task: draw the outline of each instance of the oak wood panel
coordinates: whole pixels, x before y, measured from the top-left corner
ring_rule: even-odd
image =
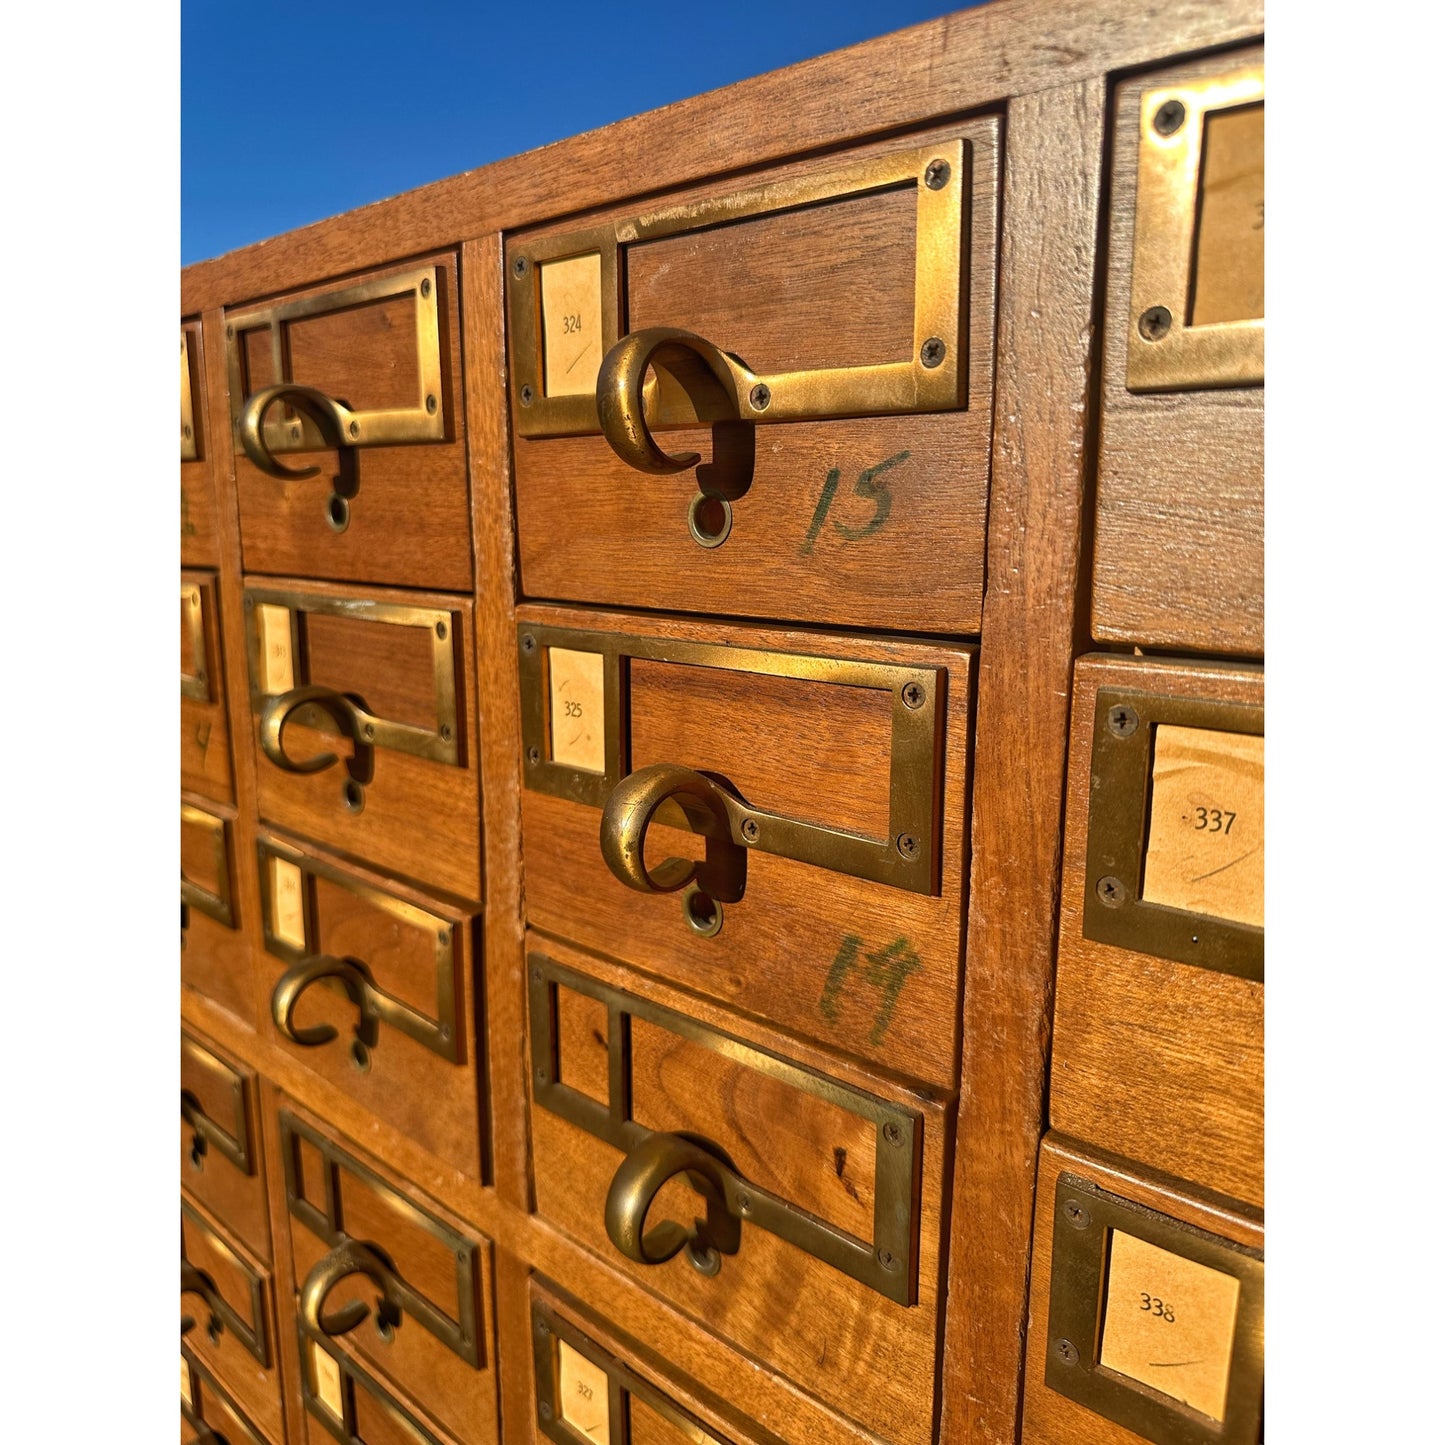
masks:
[[[217,524],[217,496],[212,478],[213,460],[209,417],[207,412],[210,374],[204,350],[201,321],[197,318],[183,323],[181,329],[187,336],[191,380],[192,422],[197,453],[196,460],[180,462],[180,553],[182,566],[216,567],[220,557],[220,541]]]
[[[255,1001],[248,939],[241,925],[242,915],[240,904],[242,855],[253,843],[247,822],[228,806],[183,793],[181,801],[223,820],[227,827],[227,865],[233,923],[230,927],[193,906],[186,908],[181,947],[181,980],[183,987],[209,996],[252,1029],[255,1025]],[[214,893],[211,880],[215,872],[210,834],[182,823],[181,834],[182,871],[192,868],[192,881]]]
[[[517,439],[514,448],[522,589],[530,597],[945,633],[977,633],[981,611],[992,389],[997,226],[998,122],[987,117],[850,152],[862,157],[964,135],[973,143],[971,209],[967,214],[967,409],[934,414],[759,425],[751,487],[733,502],[733,530],[720,546],[705,550],[691,538],[686,516],[700,468],[670,477],[642,475],[620,460],[601,436]],[[871,229],[849,230],[849,203],[807,212],[826,233],[816,246],[785,249],[766,288],[732,289],[720,268],[689,268],[681,322],[663,313],[662,299],[682,303],[680,294],[655,286],[641,324],[708,324],[702,335],[729,350],[753,336],[786,355],[778,329],[789,323],[777,297],[797,294],[844,317],[886,314],[890,298],[865,271],[904,269],[912,296],[913,254],[876,256]],[[728,195],[751,184],[836,169],[837,156],[694,188],[669,201]],[[663,432],[663,447],[714,456],[710,428]],[[912,310],[903,347],[870,360],[904,361],[912,357]],[[830,476],[836,492],[816,533],[814,526]],[[549,227],[518,239],[517,246],[563,228]],[[752,222],[703,235],[722,239]],[[764,266],[749,250],[741,264]]]
[[[240,1407],[208,1373],[202,1373],[205,1366],[193,1369],[193,1410],[206,1428],[217,1431],[231,1445],[247,1445],[254,1438],[275,1443],[283,1437],[265,1430]],[[181,1437],[184,1442],[198,1439],[198,1432],[182,1416]],[[184,1346],[182,1356],[187,1356]],[[192,1365],[197,1365],[192,1355]]]
[[[1125,389],[1126,339],[1136,321],[1131,312],[1139,116],[1141,93],[1157,86],[1227,72],[1264,55],[1261,46],[1138,76],[1119,89],[1114,127],[1113,194],[1101,370],[1102,390],[1092,625],[1097,640],[1262,657],[1264,646],[1264,386],[1163,394],[1134,394]]]
[[[330,1023],[338,1037],[321,1045],[298,1045],[283,1036],[268,1016],[266,1031],[274,1046],[355,1099],[365,1110],[471,1178],[480,1181],[485,1150],[483,1079],[477,1040],[478,1021],[483,1013],[480,979],[473,967],[479,951],[480,924],[474,912],[351,864],[343,864],[300,840],[278,839],[286,846],[338,870],[364,888],[375,889],[425,911],[451,937],[458,1058],[455,1062],[383,1021],[365,1071],[349,1055],[359,1010],[339,988],[316,986],[303,993],[293,1017],[299,1029]],[[310,943],[313,952],[363,962],[380,989],[434,1019],[438,1008],[437,928],[398,918],[373,900],[318,875],[315,880],[315,931]],[[268,950],[258,950],[258,993],[269,1000],[289,963]]]
[[[222,1051],[202,1038],[184,1034],[180,1065],[181,1088],[196,1098],[207,1117],[246,1146],[251,1170],[247,1174],[216,1146],[209,1146],[197,1156],[193,1152],[194,1129],[182,1118],[180,1129],[180,1175],[184,1192],[200,1203],[263,1260],[271,1257],[264,1173],[261,1162],[255,1074],[225,1057]],[[243,1115],[238,1123],[233,1081],[240,1078]]]
[[[1106,96],[1102,80],[1012,101],[1008,112],[1009,161],[1005,177],[998,385],[989,535],[989,575],[978,680],[973,827],[958,1145],[955,1157],[941,1440],[1012,1445],[1016,1428],[1034,1171],[1042,1118],[1049,1030],[1070,666],[1078,629],[1077,608],[1095,313],[1092,283],[1098,233]]]
[[[532,925],[615,956],[794,1032],[906,1075],[949,1086],[957,1066],[956,1018],[966,839],[971,649],[714,625],[527,607],[518,612],[522,622],[594,629],[947,669],[942,785],[937,839],[942,865],[938,895],[916,893],[759,851],[749,853],[745,897],[724,907],[723,927],[713,938],[698,937],[685,923],[677,896],[638,893],[616,880],[600,855],[598,809],[525,788],[522,794],[527,908]],[[753,738],[752,776],[772,795],[788,796],[796,772],[837,745],[847,758],[846,717],[833,717],[827,700],[835,688],[818,683],[813,707],[780,717]],[[731,753],[730,714],[722,710],[685,718],[663,713],[643,736],[659,747],[670,719],[677,724],[667,760],[695,769],[715,770]],[[650,862],[666,856],[696,856],[700,838],[658,825],[649,832]],[[855,938],[854,966],[835,965]],[[886,778],[886,752],[873,765]]]
[[[374,778],[366,786],[363,810],[352,813],[343,797],[344,768],[338,764],[316,774],[288,773],[269,761],[259,749],[259,713],[249,723],[257,776],[259,814],[267,821],[316,840],[348,857],[373,863],[393,873],[466,899],[477,899],[482,892],[477,728],[472,677],[472,603],[460,597],[425,593],[404,593],[284,580],[279,587],[325,597],[359,597],[452,611],[458,723],[462,767],[434,762],[387,748],[374,749]],[[388,656],[357,652],[354,670],[334,681],[336,688],[365,696],[377,685],[385,691]],[[325,734],[317,742],[340,757],[350,754],[350,742]],[[298,757],[306,757],[305,730],[297,726],[294,745],[288,728],[287,744]]]
[[[1021,1445],[1075,1445],[1083,1439],[1101,1445],[1140,1445],[1140,1436],[1044,1385],[1044,1369],[1049,1346],[1048,1320],[1052,1267],[1053,1210],[1057,1178],[1063,1170],[1080,1175],[1105,1190],[1242,1245],[1263,1250],[1264,1228],[1258,1219],[1208,1195],[1180,1190],[1173,1182],[1112,1156],[1097,1154],[1070,1138],[1050,1131],[1040,1150]]]
[[[428,630],[316,613],[305,615],[307,674],[312,682],[342,690],[355,689],[358,676],[367,677],[364,698],[368,711],[393,721],[436,728],[436,695],[431,634]]]
[[[235,798],[218,611],[218,591],[214,572],[181,571],[182,646],[182,675],[192,675],[193,662],[189,654],[189,630],[184,619],[191,592],[199,597],[204,645],[204,667],[211,700],[206,702],[182,696],[180,703],[181,723],[180,743],[182,788],[229,803]]]
[[[935,1101],[864,1076],[815,1050],[807,1058],[773,1034],[709,1006],[676,998],[615,967],[539,940],[540,950],[578,972],[699,1017],[708,1025],[919,1111],[924,1118],[919,1193],[918,1303],[904,1307],[792,1245],[744,1223],[741,1250],[711,1279],[701,1276],[681,1256],[655,1267],[632,1264],[610,1244],[604,1226],[604,1203],[609,1185],[624,1157],[606,1143],[542,1107],[530,1105],[537,1212],[621,1270],[639,1286],[657,1293],[737,1347],[786,1374],[832,1409],[903,1445],[923,1445],[932,1439],[934,1422],[943,1183],[949,1149],[949,1110]],[[731,1135],[764,1159],[801,1143],[783,1138],[775,1116],[730,1116]],[[709,1110],[675,1094],[668,1102],[671,1117],[696,1132]],[[832,1169],[834,1137],[810,1140],[823,1169]],[[723,1097],[747,1093],[743,1080],[727,1080]],[[696,1212],[694,1196],[681,1201]]]
[[[1264,983],[1089,940],[1082,935],[1095,696],[1100,687],[1125,687],[1159,695],[1264,704],[1264,673],[1255,667],[1092,656],[1076,665],[1050,1092],[1050,1124],[1066,1134],[1159,1171],[1262,1208],[1264,1199]]]
[[[366,1388],[359,1386],[355,1389],[356,1437],[364,1445],[417,1445],[416,1434],[399,1411],[406,1410],[415,1415],[423,1414],[414,1403],[398,1398],[383,1401]],[[315,1421],[308,1419],[307,1428],[317,1445],[330,1445],[333,1438],[324,1434]],[[435,1430],[438,1445],[453,1445],[453,1437],[441,1430]]]
[[[188,312],[259,293],[265,286],[291,287],[467,237],[512,228],[601,205],[622,194],[638,195],[849,143],[863,130],[879,134],[997,101],[1060,87],[1180,54],[1251,38],[1263,31],[1263,10],[1256,0],[1185,0],[1160,10],[1130,0],[996,0],[971,12],[950,15],[647,113],[188,267],[182,273],[182,306]]]
[[[558,1080],[605,1105],[609,1099],[608,1010],[603,1001],[561,986],[557,990]]]
[[[241,452],[233,457],[247,571],[470,592],[473,581],[467,478],[465,409],[461,394],[460,330],[457,319],[457,262],[454,254],[431,255],[375,274],[427,264],[437,266],[437,304],[443,379],[439,403],[448,429],[444,442],[353,448],[358,487],[345,531],[337,532],[328,521],[326,505],[340,464],[336,452],[286,453],[279,459],[288,467],[319,466],[318,476],[290,481],[266,476]],[[414,336],[414,324],[396,331],[383,307],[367,306],[291,324],[292,379],[317,386],[356,407],[386,404],[400,396],[403,404],[417,405],[415,370],[398,364],[398,346]],[[256,368],[249,384],[255,391],[271,380],[269,358]],[[296,297],[324,293],[333,283],[297,291]],[[270,276],[257,275],[258,286],[268,289],[278,283]]]

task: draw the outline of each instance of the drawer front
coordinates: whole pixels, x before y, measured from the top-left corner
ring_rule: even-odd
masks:
[[[272,1278],[264,1265],[208,1215],[183,1199],[181,1205],[182,1283],[182,1329],[184,1342],[262,1428],[279,1437],[282,1433],[281,1380],[276,1351]]]
[[[259,810],[265,819],[408,877],[466,898],[478,898],[481,888],[478,752],[471,679],[472,609],[465,599],[425,594],[380,594],[256,585],[246,587],[245,603],[250,691],[256,747]]]
[[[219,556],[215,494],[211,477],[208,442],[205,432],[205,375],[201,323],[197,320],[181,325],[181,379],[180,544],[183,565],[217,567]]]
[[[491,1442],[497,1439],[491,1243],[430,1204],[422,1204],[329,1136],[323,1127],[288,1107],[280,1111],[279,1122],[301,1339],[358,1360],[396,1395],[426,1402],[438,1425],[465,1441]]]
[[[270,1258],[266,1194],[255,1116],[255,1075],[225,1060],[211,1046],[183,1030],[181,1037],[181,1176],[184,1188],[258,1256]]]
[[[181,1437],[183,1442],[197,1441],[207,1445],[216,1445],[217,1437],[228,1445],[271,1445],[270,1440],[234,1401],[195,1354],[183,1343],[181,1351]]]
[[[181,800],[181,898],[182,932],[181,973],[183,983],[223,1005],[250,1027],[255,1027],[250,958],[241,932],[235,869],[237,823],[234,809]]]
[[[1263,655],[1264,505],[1264,48],[1254,46],[1132,78],[1116,92],[1113,194],[1105,323],[1093,608],[1093,635],[1100,640],[1252,656]]]
[[[524,871],[529,922],[607,953],[625,945],[629,962],[837,1048],[946,1086],[956,1070],[957,961],[967,863],[967,777],[971,652],[734,627],[661,624],[629,616],[523,608],[517,632],[522,695]]]
[[[1068,1135],[1257,1207],[1263,1207],[1264,817],[1264,677],[1257,667],[1086,657],[1076,665],[1050,1097],[1050,1122]]]
[[[480,1181],[487,1116],[479,1071],[473,965],[481,928],[477,915],[275,837],[265,836],[258,843],[266,959],[263,986],[270,1001],[270,1028],[278,1045],[400,1132]]]
[[[328,1445],[333,1439],[345,1445],[459,1445],[455,1438],[431,1421],[420,1405],[396,1394],[341,1349],[325,1347],[302,1332],[297,1324],[301,1348],[301,1397],[306,1413],[305,1429],[308,1445]]]
[[[950,1145],[950,1113],[930,1097],[885,1090],[816,1052],[802,1062],[780,1039],[717,1009],[697,1008],[698,1018],[644,996],[636,976],[531,936],[528,961],[531,1122],[536,1208],[541,1215],[736,1346],[784,1373],[828,1406],[893,1440],[920,1445],[929,1440],[933,1415],[942,1191]]]
[[[1096,1158],[1056,1135],[1048,1135],[1041,1152],[1035,1221],[1022,1440],[1025,1445],[1067,1445],[1085,1439],[1109,1445],[1257,1445],[1262,1436],[1264,1273],[1262,1225],[1254,1218],[1222,1209],[1213,1196],[1197,1197],[1165,1188],[1111,1157]]]
[[[447,254],[227,313],[227,352],[244,566],[252,571],[470,592],[472,573],[455,256]]]
[[[219,630],[217,577],[213,572],[182,572],[180,592],[181,628],[181,776],[183,788],[230,803],[234,796]]]
[[[507,302],[518,541],[525,594],[622,606],[813,620],[851,626],[977,633],[981,622],[992,397],[999,126],[992,117],[772,172],[605,214],[585,227],[553,226],[507,242]]]

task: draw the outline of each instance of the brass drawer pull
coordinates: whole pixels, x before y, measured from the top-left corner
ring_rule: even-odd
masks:
[[[380,998],[366,966],[358,960],[319,954],[304,958],[283,973],[272,994],[272,1017],[279,1031],[290,1041],[301,1046],[320,1046],[336,1038],[337,1030],[328,1023],[299,1028],[293,1021],[294,1012],[301,997],[313,984],[324,978],[333,977],[340,980],[348,996],[358,1009],[358,1021],[354,1029],[353,1058],[364,1068],[369,1050],[377,1046],[381,1013]]]
[[[324,1310],[326,1297],[344,1278],[357,1274],[365,1275],[380,1292],[375,1306],[377,1331],[388,1340],[402,1321],[403,1309],[397,1286],[397,1277],[388,1259],[373,1243],[348,1240],[320,1260],[309,1273],[301,1291],[300,1304],[302,1321],[307,1331],[316,1336],[333,1336],[346,1334],[361,1324],[372,1311],[364,1301],[355,1300],[329,1315]]]
[[[339,452],[369,443],[363,439],[361,424],[348,407],[315,388],[291,383],[282,383],[264,388],[246,398],[238,422],[238,433],[244,451],[253,464],[270,476],[284,480],[305,478],[318,474],[319,467],[292,468],[282,465],[273,455],[266,441],[263,423],[265,413],[276,402],[284,400],[315,423],[326,445]]]
[[[209,1316],[206,1328],[207,1333],[213,1344],[217,1342],[225,1326],[216,1305],[220,1297],[214,1282],[209,1275],[182,1259],[180,1292],[183,1297],[188,1294],[194,1294],[205,1302]],[[180,1333],[184,1336],[194,1328],[196,1321],[191,1315],[182,1315],[180,1323]]]
[[[704,1276],[719,1273],[722,1254],[736,1254],[741,1240],[741,1219],[737,1203],[742,1183],[716,1146],[672,1133],[651,1133],[627,1155],[610,1184],[605,1206],[607,1236],[622,1253],[636,1262],[651,1265],[665,1263],[687,1245],[689,1262]],[[642,1233],[648,1210],[659,1190],[670,1179],[682,1173],[706,1202],[706,1220],[696,1219],[691,1230],[669,1219]]]
[[[759,827],[750,810],[710,778],[676,764],[653,764],[627,775],[611,790],[603,809],[600,832],[601,852],[611,872],[626,886],[646,893],[672,893],[695,881],[700,891],[721,902],[736,902],[743,897],[746,879],[747,852],[743,842],[749,828],[755,838]],[[647,868],[644,856],[646,833],[658,809],[669,799],[677,804],[691,831],[707,839],[703,862],[669,857],[652,872]]]
[[[350,737],[356,746],[353,755],[347,762],[347,770],[358,784],[369,782],[373,773],[372,743],[380,737],[384,744],[386,730],[393,725],[372,716],[356,698],[320,685],[305,685],[268,699],[261,715],[260,742],[266,757],[283,771],[306,774],[323,771],[339,761],[337,753],[325,752],[300,760],[292,759],[285,750],[283,733],[288,723],[304,708],[311,710],[306,722],[313,726],[326,720],[339,735]]]

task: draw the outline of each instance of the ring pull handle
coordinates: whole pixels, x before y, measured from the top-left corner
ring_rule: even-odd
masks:
[[[263,752],[272,763],[287,772],[309,774],[325,770],[339,761],[336,753],[324,752],[302,760],[292,759],[285,750],[284,733],[290,721],[302,708],[311,708],[331,723],[337,732],[352,739],[355,746],[354,754],[347,764],[348,771],[357,782],[369,782],[372,775],[372,748],[366,737],[368,727],[375,733],[376,722],[354,698],[322,685],[311,684],[295,688],[267,699],[261,716],[260,739]]]
[[[320,431],[327,446],[339,452],[358,445],[360,423],[346,407],[316,388],[290,383],[282,383],[264,388],[246,398],[238,422],[239,435],[244,451],[253,464],[268,475],[282,480],[299,479],[316,475],[320,469],[315,466],[300,468],[284,466],[273,456],[265,440],[263,423],[265,414],[273,404],[283,400],[310,419]]]
[[[605,1205],[605,1221],[608,1238],[626,1257],[646,1265],[664,1264],[686,1246],[689,1262],[703,1274],[715,1275],[721,1267],[721,1255],[737,1254],[741,1237],[741,1219],[729,1200],[730,1186],[737,1187],[737,1178],[728,1161],[710,1145],[682,1134],[653,1132],[626,1156],[611,1182]],[[642,1233],[649,1207],[665,1182],[682,1174],[706,1202],[706,1219],[695,1219],[691,1229],[669,1219]]]
[[[712,779],[679,765],[663,763],[646,766],[624,777],[610,793],[602,811],[600,838],[602,855],[612,873],[627,886],[646,893],[673,893],[695,881],[701,890],[720,902],[736,902],[742,898],[746,880],[747,850],[733,840],[729,804],[736,802]],[[707,839],[703,861],[669,857],[651,872],[645,862],[646,832],[660,806],[669,799],[678,805],[689,829]]]
[[[180,1295],[194,1294],[205,1302],[209,1316],[207,1324],[207,1333],[213,1342],[218,1339],[224,1327],[215,1306],[215,1302],[219,1296],[214,1282],[209,1275],[182,1258]],[[183,1337],[194,1328],[196,1321],[191,1315],[182,1315],[180,1322],[180,1332]]]
[[[192,1131],[192,1139],[190,1153],[191,1163],[200,1170],[212,1138],[219,1132],[215,1124],[204,1111],[197,1097],[189,1091],[182,1088],[180,1098],[180,1116]]]
[[[364,1275],[379,1291],[375,1307],[378,1330],[387,1338],[401,1324],[402,1312],[395,1273],[388,1258],[374,1244],[364,1241],[348,1240],[324,1256],[309,1272],[301,1290],[300,1305],[302,1322],[307,1331],[316,1337],[344,1335],[358,1326],[372,1313],[365,1301],[355,1300],[330,1313],[325,1310],[325,1298],[343,1279],[356,1274]]]
[[[357,1040],[369,1049],[377,1046],[379,1031],[379,1012],[376,1005],[376,991],[369,972],[359,960],[324,955],[312,955],[293,965],[281,977],[273,991],[271,1002],[273,1020],[284,1037],[300,1046],[320,1046],[336,1038],[337,1030],[328,1023],[304,1027],[294,1024],[294,1012],[301,997],[311,986],[323,978],[332,977],[340,979],[350,1000],[357,1007],[359,1016],[354,1031]]]

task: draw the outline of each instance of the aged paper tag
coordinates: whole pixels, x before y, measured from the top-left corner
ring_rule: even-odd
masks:
[[[594,395],[602,357],[602,294],[601,255],[596,253],[540,264],[546,396]]]
[[[1108,1280],[1100,1364],[1179,1400],[1215,1420],[1223,1421],[1240,1288],[1239,1280],[1115,1229],[1111,1231]]]
[[[192,1392],[192,1379],[190,1365],[183,1354],[180,1358],[180,1391],[182,1399],[188,1407],[194,1408],[194,1402]]]
[[[255,609],[255,623],[259,644],[261,673],[260,686],[263,693],[270,696],[291,690],[295,685],[291,643],[290,608],[273,604],[258,604]]]
[[[1142,896],[1144,900],[1234,921],[1264,926],[1264,738],[1259,736],[1160,724],[1155,733],[1152,803]]]
[[[609,1401],[608,1378],[605,1372],[563,1341],[559,1339],[559,1392],[563,1419],[587,1439],[605,1442],[609,1434]]]
[[[606,771],[604,713],[604,660],[600,653],[581,652],[553,647],[548,650],[550,689],[551,756],[554,762],[598,773]]]
[[[338,1420],[344,1419],[341,1379],[339,1367],[331,1357],[311,1342],[311,1352],[316,1396]]]
[[[1264,107],[1263,103],[1210,112],[1205,115],[1197,251],[1191,326],[1263,318],[1264,314]]]
[[[271,930],[277,939],[298,949],[304,949],[307,941],[306,937],[303,874],[298,864],[273,855],[270,860],[272,909]]]

